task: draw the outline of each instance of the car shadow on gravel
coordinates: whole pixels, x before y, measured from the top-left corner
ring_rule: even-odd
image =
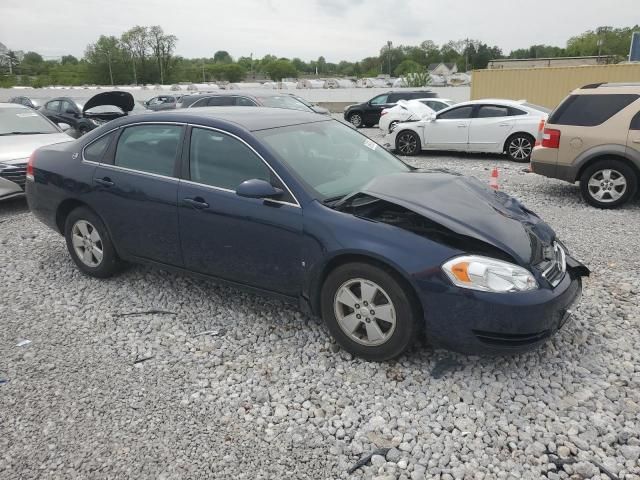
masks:
[[[0,202],[0,221],[5,218],[10,217],[14,215],[25,213],[29,211],[28,205],[25,198],[15,198]]]

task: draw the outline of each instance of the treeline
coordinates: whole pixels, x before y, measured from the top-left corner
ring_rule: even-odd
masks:
[[[174,54],[178,40],[175,35],[165,33],[160,26],[136,26],[119,36],[100,36],[95,43],[88,45],[82,58],[67,55],[58,60],[46,60],[37,52],[27,52],[20,62],[12,51],[0,58],[0,87],[18,84],[35,86],[101,84],[170,84],[183,82],[240,81],[247,78],[266,77],[275,81],[302,76],[325,76],[374,77],[382,73],[398,76],[414,73],[424,73],[429,65],[442,62],[457,65],[459,72],[486,68],[490,60],[505,57],[500,48],[472,39],[450,41],[439,46],[429,39],[416,46],[394,45],[390,42],[382,46],[376,56],[368,57],[356,62],[342,61],[338,63],[327,62],[322,55],[317,60],[305,61],[299,58],[290,59],[267,55],[259,59],[244,56],[234,59],[227,51],[219,50],[210,58],[184,58]],[[612,55],[621,61],[627,57],[632,32],[640,29],[636,26],[623,28],[601,27],[569,39],[565,47],[538,45],[510,52],[507,58],[534,58],[568,56]]]

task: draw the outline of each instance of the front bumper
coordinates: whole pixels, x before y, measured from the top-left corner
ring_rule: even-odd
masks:
[[[553,289],[542,288],[534,291],[509,294],[500,294],[475,291],[452,287],[439,294],[421,295],[425,314],[425,326],[428,339],[436,346],[467,354],[502,354],[517,353],[533,349],[542,344],[566,324],[580,300],[582,292],[582,275],[589,270],[574,259],[570,259],[572,266],[568,266],[567,272],[561,282]]]
[[[23,184],[17,183],[4,177],[0,175],[0,200],[6,200],[12,198],[24,196]]]

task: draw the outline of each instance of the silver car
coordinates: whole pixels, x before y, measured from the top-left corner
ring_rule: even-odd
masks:
[[[64,132],[61,126],[54,124],[38,112],[24,105],[9,103],[0,103],[0,201],[24,195],[24,186],[26,178],[26,170],[28,159],[37,148],[48,145],[65,142],[74,141],[71,137]],[[68,124],[63,126],[68,129]]]

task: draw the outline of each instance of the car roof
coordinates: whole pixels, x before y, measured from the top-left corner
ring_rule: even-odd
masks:
[[[4,102],[0,102],[0,108],[21,108],[29,110],[33,110],[29,107],[18,103]]]
[[[486,98],[484,99],[472,100],[464,102],[458,103],[455,106],[475,105],[480,104],[496,104],[500,105],[501,104],[507,106],[522,106],[525,101],[523,100],[501,99],[491,98]]]
[[[574,90],[572,94],[586,95],[601,94],[640,94],[640,82],[626,82],[624,83],[599,83],[586,85]]]
[[[256,107],[202,107],[195,109],[180,109],[157,112],[150,112],[133,116],[125,117],[134,121],[143,118],[149,121],[168,121],[208,123],[207,121],[216,120],[232,123],[250,131],[255,131],[301,124],[333,120],[329,117],[310,112],[280,108]]]
[[[250,92],[242,90],[218,90],[220,91],[201,92],[190,94],[182,95],[185,97],[194,97],[202,98],[200,97],[223,96],[242,96],[251,97],[258,98],[256,97],[279,96],[294,96],[294,94],[287,92],[283,92],[270,90],[266,90],[263,92]]]

